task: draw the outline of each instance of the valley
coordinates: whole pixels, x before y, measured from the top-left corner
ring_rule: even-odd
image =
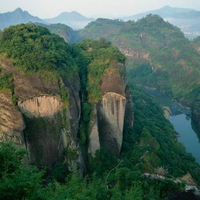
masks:
[[[172,199],[191,187],[198,188],[200,184],[199,138],[193,131],[190,116],[200,131],[200,59],[199,55],[200,41],[199,37],[191,41],[184,36],[180,29],[165,21],[158,15],[149,14],[138,21],[128,21],[105,19],[100,18],[91,22],[83,29],[76,31],[63,24],[41,24],[43,22],[19,24],[4,29],[0,34],[0,158],[4,162],[0,162],[0,191],[3,199],[62,199],[145,199]],[[141,86],[155,89],[150,92],[166,95],[170,98],[164,97],[164,103],[159,103],[144,92]],[[165,118],[161,104],[168,107],[169,119]],[[142,174],[154,174],[158,178],[148,179]],[[172,99],[188,108],[191,112],[173,103]],[[186,130],[187,138],[183,137]],[[177,133],[181,135],[177,140]],[[172,181],[177,179],[181,181],[176,182]]]
[[[174,128],[177,133],[177,140],[183,144],[189,153],[193,153],[192,154],[198,163],[200,163],[200,156],[199,158],[200,152],[199,153],[200,147],[200,135],[194,123],[191,119],[191,113],[189,109],[184,108],[174,101],[168,96],[167,95],[157,91],[146,88],[144,88],[144,91],[151,96],[151,97],[156,99],[162,107],[166,107],[164,109],[168,108],[168,113],[166,117],[174,127]]]

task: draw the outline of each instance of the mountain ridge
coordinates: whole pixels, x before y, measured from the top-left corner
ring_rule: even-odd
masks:
[[[82,29],[83,28],[89,23],[95,19],[91,18],[88,18],[79,13],[75,11],[71,11],[73,12],[63,12],[57,16],[53,18],[47,19],[43,19],[49,23],[61,23],[69,26],[76,30]]]
[[[12,25],[16,25],[22,23],[37,22],[42,23],[46,23],[43,20],[38,17],[30,15],[27,11],[24,11],[20,8],[15,9],[14,11],[5,13],[1,13],[0,16],[0,28],[1,30]]]
[[[27,11],[24,11],[20,8],[18,8],[12,12],[9,12],[0,14],[0,28],[1,30],[11,25],[15,25],[21,23],[36,22],[46,24],[56,24],[54,23],[64,24],[70,27],[74,30],[79,30],[84,28],[90,23],[96,19],[92,18],[88,18],[79,13],[75,11],[67,12],[62,12],[57,16],[53,18],[40,19],[39,17],[34,16],[30,15]],[[200,26],[199,24],[200,12],[193,9],[171,7],[169,6],[165,6],[159,9],[133,15],[124,17],[118,17],[118,19],[127,21],[128,20],[136,20],[144,17],[149,14],[156,14],[160,16],[165,20],[176,26],[180,28],[189,39],[192,39],[200,35]]]
[[[89,37],[93,39],[98,39],[103,37],[112,42],[113,45],[117,46],[122,53],[126,55],[127,59],[127,69],[130,80],[128,81],[133,81],[130,76],[132,75],[137,84],[155,88],[169,94],[186,106],[193,108],[195,115],[193,115],[193,119],[197,122],[200,117],[199,106],[200,108],[198,91],[200,86],[199,79],[200,75],[198,66],[200,62],[198,50],[199,50],[199,44],[196,39],[193,43],[186,38],[181,30],[168,22],[165,22],[162,18],[157,15],[150,14],[143,18],[137,21],[133,21],[121,22],[120,20],[98,19],[94,22],[90,23],[87,27],[79,32],[79,37],[83,39]],[[195,106],[191,106],[194,100],[195,100]],[[200,129],[200,123],[199,125],[199,131]]]
[[[23,24],[5,29],[0,35],[0,98],[6,101],[1,101],[0,130],[0,139],[9,140],[19,144],[26,143],[27,156],[30,163],[49,170],[40,182],[42,190],[30,188],[27,195],[23,193],[30,184],[36,185],[35,181],[31,182],[33,173],[20,172],[16,169],[13,174],[13,153],[8,151],[12,147],[8,146],[3,152],[0,143],[0,158],[9,157],[0,163],[1,170],[0,177],[0,193],[7,199],[19,198],[40,199],[88,199],[88,194],[94,199],[166,199],[169,195],[179,193],[184,189],[184,184],[179,177],[183,177],[187,173],[191,174],[188,184],[194,179],[200,184],[200,169],[195,160],[176,139],[175,132],[169,121],[164,117],[162,109],[157,103],[136,88],[133,84],[129,86],[126,78],[125,57],[112,43],[126,51],[127,58],[134,60],[133,64],[140,64],[139,68],[150,73],[162,78],[166,75],[166,65],[172,68],[186,70],[191,73],[192,67],[186,65],[194,58],[190,54],[188,43],[190,43],[179,29],[166,22],[159,16],[149,15],[145,20],[124,22],[117,20],[99,19],[96,24],[92,22],[79,36],[100,36],[98,41],[87,39],[72,45],[68,44],[61,38],[43,27],[32,24]],[[127,73],[131,81],[136,81],[137,74]],[[11,163],[11,171],[8,171],[7,163]],[[20,119],[16,125],[15,116]],[[189,58],[188,62],[184,62],[183,58]],[[162,87],[163,79],[158,79]],[[156,172],[161,168],[166,172]],[[22,163],[16,154],[16,160]],[[150,79],[150,85],[155,80]],[[174,59],[177,64],[171,63]],[[24,179],[18,179],[26,175]],[[91,35],[90,31],[96,33]],[[155,178],[150,178],[152,174]]]
[[[92,21],[94,21],[94,18],[88,18],[79,13],[75,11],[69,12],[63,12],[61,13],[57,16],[53,18],[46,19],[42,19],[36,16],[31,15],[28,11],[24,11],[20,8],[18,8],[13,11],[8,12],[4,13],[0,13],[0,30],[4,30],[3,29],[12,25],[16,25],[22,23],[28,23],[33,22],[31,23],[53,24],[57,23],[62,24],[69,26],[75,30],[78,30],[83,28],[89,23]]]
[[[164,19],[164,20],[169,22],[174,25],[180,28],[188,38],[192,39],[200,35],[200,28],[199,23],[200,15],[200,11],[197,11],[193,9],[181,8],[172,7],[168,6],[165,6],[161,8],[156,10],[153,10],[141,13],[127,17],[121,18],[121,19],[126,21],[129,20],[137,20],[142,18],[149,14],[154,14],[158,15]]]
[[[138,19],[142,17],[144,17],[149,14],[155,14],[159,15],[163,18],[167,18],[174,17],[175,14],[184,13],[195,12],[193,11],[199,12],[193,9],[182,8],[172,7],[167,5],[159,9],[147,11],[148,12],[144,12],[129,16],[125,17],[124,19],[128,20],[133,19]]]

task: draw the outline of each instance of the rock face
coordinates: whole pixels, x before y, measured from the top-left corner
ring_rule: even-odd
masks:
[[[24,75],[7,61],[0,61],[1,66],[3,67],[2,71],[12,73],[14,86],[14,92],[18,99],[18,107],[15,107],[11,99],[12,94],[0,92],[0,140],[6,140],[10,139],[19,144],[24,144],[27,148],[29,161],[41,167],[44,166],[50,169],[55,162],[59,160],[65,148],[64,155],[70,170],[74,169],[77,164],[84,172],[84,163],[83,158],[79,144],[79,133],[81,118],[81,113],[80,82],[78,74],[74,74],[73,78],[63,78],[62,83],[65,90],[69,95],[69,99],[68,106],[62,101],[60,92],[59,83],[53,79],[51,80],[46,80],[38,73],[34,73],[30,75]],[[133,123],[132,102],[131,96],[127,84],[125,68],[124,64],[113,64],[110,68],[106,69],[101,81],[100,90],[101,88],[102,99],[98,102],[94,104],[91,114],[91,119],[89,123],[90,130],[89,133],[89,144],[88,151],[94,156],[96,151],[105,148],[117,157],[120,153],[123,139],[124,125],[125,117],[129,120],[125,123],[131,127]]]
[[[80,87],[79,78],[62,80],[65,89],[69,94],[69,101],[70,107],[64,106],[61,97],[58,82],[54,80],[46,80],[38,73],[34,73],[30,75],[23,75],[20,71],[13,67],[8,60],[1,60],[0,63],[2,67],[2,72],[8,72],[13,74],[14,92],[18,99],[18,108],[14,106],[11,97],[12,97],[11,93],[0,92],[0,136],[1,140],[11,140],[18,144],[25,144],[29,153],[29,161],[41,166],[46,166],[47,168],[51,168],[52,164],[59,160],[64,148],[68,147],[72,148],[71,150],[75,151],[78,156],[77,157],[66,161],[72,165],[77,162],[80,166],[81,162],[77,138],[79,127],[80,114],[81,110],[80,104],[79,93]],[[24,134],[26,138],[22,138]],[[46,75],[49,76],[48,71]]]
[[[78,145],[77,136],[79,128],[80,112],[81,112],[79,96],[79,83],[77,84],[73,84],[75,88],[65,85],[66,89],[70,94],[69,105],[70,103],[70,108],[66,107],[57,93],[56,96],[44,95],[38,96],[24,100],[19,101],[19,107],[21,111],[29,120],[29,121],[25,130],[27,134],[27,143],[29,148],[30,156],[30,160],[40,166],[46,166],[50,169],[52,164],[59,160],[60,156],[62,155],[63,149],[67,148],[76,153],[78,157],[72,158],[68,157],[67,161],[70,169],[71,169],[75,162],[81,165],[80,160],[80,150]]]
[[[126,98],[123,96],[113,92],[107,92],[103,97],[103,98],[102,102],[99,102],[98,106],[97,106],[99,130],[99,134],[100,142],[101,146],[107,149],[112,153],[118,155],[119,155],[121,148],[123,136],[124,115],[125,113]]]
[[[18,105],[22,113],[24,113],[28,111],[27,115],[32,115],[35,117],[50,117],[52,116],[60,110],[63,104],[61,100],[57,97],[53,96],[42,95],[44,96],[40,96],[32,98],[26,100],[22,100],[18,102]]]
[[[101,89],[102,95],[102,100],[97,103],[93,110],[93,115],[91,124],[90,141],[90,145],[89,152],[95,155],[95,151],[100,149],[101,147],[105,148],[115,155],[119,155],[121,149],[123,137],[124,124],[125,112],[128,116],[128,109],[132,114],[132,107],[129,106],[130,105],[132,106],[132,101],[130,97],[130,93],[126,92],[126,87],[127,85],[125,73],[125,65],[119,64],[112,69],[107,69],[102,79]],[[130,118],[130,124],[133,124],[133,118]]]
[[[100,149],[100,142],[99,138],[98,123],[97,112],[96,105],[95,105],[92,110],[92,120],[90,122],[90,137],[89,152],[90,153],[94,156],[95,156],[95,152]]]
[[[15,144],[22,145],[24,142],[22,133],[25,127],[25,125],[21,114],[18,109],[14,106],[12,101],[11,98],[11,93],[7,92],[1,92],[0,95],[0,141],[12,140]]]

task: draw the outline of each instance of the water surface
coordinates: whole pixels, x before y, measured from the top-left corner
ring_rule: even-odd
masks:
[[[161,106],[166,106],[170,108],[171,112],[171,113],[168,118],[168,119],[174,127],[175,131],[180,134],[180,137],[178,137],[178,141],[182,143],[184,145],[188,152],[192,153],[192,154],[198,163],[200,163],[200,136],[194,123],[191,119],[190,110],[187,109],[180,106],[177,102],[173,101],[170,97],[156,90],[149,89],[147,88],[143,88],[144,91],[159,102]]]

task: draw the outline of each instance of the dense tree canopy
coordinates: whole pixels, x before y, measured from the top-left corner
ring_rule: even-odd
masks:
[[[136,87],[134,83],[149,84],[159,87],[163,90],[171,92],[175,91],[171,84],[165,82],[169,75],[166,66],[172,67],[170,62],[164,66],[171,52],[170,48],[172,43],[171,37],[177,35],[180,40],[177,39],[175,53],[181,48],[186,49],[188,42],[176,28],[172,29],[171,25],[165,24],[161,18],[151,15],[139,22],[126,22],[114,21],[115,30],[123,26],[119,33],[113,33],[113,42],[119,42],[122,38],[117,41],[117,35],[122,33],[124,45],[131,37],[130,48],[135,44],[141,48],[145,46],[153,58],[151,63],[145,62],[139,62],[129,66],[130,84],[133,96],[135,121],[133,129],[125,125],[124,131],[123,146],[120,158],[116,158],[105,149],[96,152],[96,158],[87,157],[87,174],[83,177],[76,171],[70,172],[66,169],[65,160],[61,159],[54,167],[52,171],[44,173],[33,166],[28,165],[25,158],[26,152],[10,143],[0,143],[0,199],[63,199],[142,199],[146,200],[153,199],[165,199],[171,194],[177,193],[184,188],[184,183],[173,183],[174,179],[179,178],[189,172],[200,184],[200,167],[182,145],[175,140],[173,126],[163,117],[163,112],[157,103]],[[80,145],[84,150],[84,146],[88,145],[88,122],[90,121],[91,103],[97,102],[101,98],[100,89],[101,79],[106,69],[111,68],[118,63],[125,64],[125,56],[109,42],[102,38],[98,41],[85,40],[76,45],[69,45],[61,38],[52,34],[45,28],[30,24],[9,27],[0,34],[0,52],[2,57],[7,56],[17,68],[26,74],[46,70],[54,72],[59,76],[67,76],[75,71],[79,73],[83,100],[82,105],[80,139]],[[164,179],[147,179],[142,175],[147,172],[153,174],[161,165],[169,171]],[[13,89],[12,76],[6,73],[0,73],[0,89]],[[64,86],[60,83],[61,96],[65,99],[70,98]],[[152,75],[152,63],[156,66],[163,64],[162,68]],[[146,38],[140,38],[140,33],[145,30]],[[198,85],[194,91],[194,97],[199,91]],[[166,38],[165,30],[170,34]],[[174,58],[175,62],[179,62],[178,58]],[[156,24],[157,29],[151,28]],[[173,67],[181,65],[176,63]],[[190,74],[199,70],[195,69]],[[157,34],[159,39],[155,40]],[[194,49],[189,48],[192,53]],[[184,85],[180,84],[179,89]],[[132,76],[136,76],[133,81]],[[197,59],[195,54],[193,58]],[[160,56],[158,60],[154,59]]]
[[[76,66],[72,58],[71,53],[71,47],[60,37],[56,35],[51,34],[48,29],[32,24],[20,24],[22,25],[12,26],[5,29],[0,36],[0,52],[4,53],[5,51],[7,57],[13,60],[13,64],[22,71],[26,73],[35,72],[39,70],[50,70],[55,72],[59,72],[61,74],[66,74],[66,70],[69,74],[69,72],[75,70]]]

